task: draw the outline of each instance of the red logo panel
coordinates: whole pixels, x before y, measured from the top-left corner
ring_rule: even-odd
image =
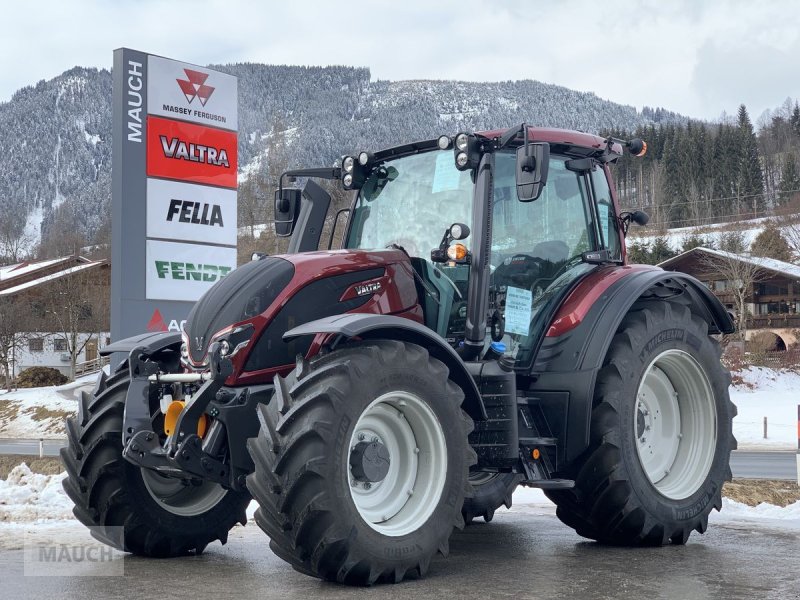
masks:
[[[147,175],[204,184],[233,188],[237,188],[237,133],[172,120],[150,115],[147,119]]]

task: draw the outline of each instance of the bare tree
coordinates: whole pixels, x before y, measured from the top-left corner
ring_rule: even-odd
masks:
[[[58,332],[65,340],[66,350],[70,356],[70,380],[74,380],[77,359],[86,346],[93,338],[92,334],[102,331],[107,326],[109,305],[108,288],[101,283],[106,274],[99,274],[101,267],[74,271],[70,274],[56,278],[48,285],[48,312],[52,317]]]
[[[707,273],[717,279],[725,282],[725,291],[733,295],[736,313],[735,317],[738,339],[744,341],[746,337],[748,312],[747,303],[752,298],[755,284],[763,279],[766,274],[756,261],[752,260],[750,256],[721,251],[702,251],[700,261]]]
[[[779,215],[776,220],[777,227],[779,227],[784,238],[789,245],[796,258],[800,259],[800,194],[797,194],[785,207],[780,210]]]
[[[4,378],[4,386],[10,391],[13,378],[13,372],[16,354],[21,351],[32,337],[31,333],[23,330],[23,325],[26,321],[30,311],[30,307],[12,297],[0,296],[0,369]]]
[[[11,210],[0,219],[0,260],[5,260],[11,263],[15,263],[20,261],[24,255],[29,253],[34,242],[35,241],[32,234],[25,229],[26,221],[24,216],[14,215]]]

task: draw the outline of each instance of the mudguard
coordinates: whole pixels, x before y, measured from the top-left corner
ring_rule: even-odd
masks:
[[[284,342],[300,336],[322,334],[337,334],[347,338],[376,339],[391,339],[413,343],[426,348],[432,356],[445,363],[450,372],[450,378],[464,390],[465,398],[462,408],[475,420],[487,420],[487,414],[478,388],[465,363],[450,345],[433,331],[415,321],[390,315],[352,313],[323,318],[306,323],[287,331],[283,336]]]
[[[736,329],[725,307],[702,283],[690,275],[653,268],[632,271],[602,291],[586,313],[579,316],[579,324],[556,336],[551,335],[545,338],[532,366],[534,380],[527,393],[535,397],[537,392],[569,392],[568,407],[559,406],[543,407],[549,422],[560,424],[553,433],[565,442],[559,447],[559,458],[569,462],[578,457],[588,445],[595,380],[613,338],[624,317],[637,302],[670,300],[684,303],[708,323],[710,333],[731,333]],[[573,322],[576,318],[559,313],[553,323],[561,317]]]
[[[181,336],[180,332],[158,332],[154,333],[146,333],[119,340],[100,349],[99,353],[104,356],[119,352],[124,352],[128,355],[133,348],[143,347],[146,354],[150,355],[172,345],[181,343]]]

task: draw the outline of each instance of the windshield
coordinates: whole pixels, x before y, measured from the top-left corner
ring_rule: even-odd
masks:
[[[410,256],[429,257],[431,250],[438,247],[446,228],[456,222],[472,224],[472,195],[473,185],[468,171],[458,171],[455,167],[452,151],[434,151],[396,159],[375,170],[366,181],[359,194],[346,247],[376,249],[396,244],[403,247]]]

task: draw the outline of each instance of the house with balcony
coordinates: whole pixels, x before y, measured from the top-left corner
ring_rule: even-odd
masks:
[[[800,342],[800,265],[780,261],[775,259],[738,254],[701,247],[697,247],[658,264],[665,270],[685,272],[699,279],[714,293],[733,315],[738,311],[734,291],[741,285],[745,286],[747,318],[747,341],[758,335],[761,340],[769,340],[771,347],[765,350],[781,351],[797,347]]]
[[[76,358],[76,374],[93,370],[100,365],[99,349],[109,343],[109,314],[110,266],[107,260],[92,260],[78,255],[38,261],[28,261],[0,267],[0,312],[13,316],[16,322],[15,333],[18,337],[11,354],[10,369],[13,378],[25,369],[34,366],[52,367],[69,376],[72,365],[71,349],[79,349]]]

